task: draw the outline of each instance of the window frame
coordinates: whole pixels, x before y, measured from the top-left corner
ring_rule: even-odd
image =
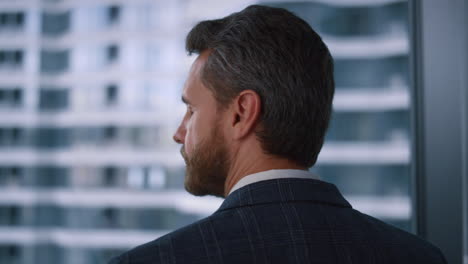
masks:
[[[466,239],[464,224],[466,220],[467,168],[467,107],[468,99],[467,94],[468,53],[466,49],[468,35],[463,25],[467,25],[467,17],[468,5],[462,0],[445,1],[431,0],[409,0],[411,38],[412,102],[412,115],[413,137],[412,151],[413,161],[413,208],[415,208],[414,225],[417,234],[433,243],[441,249],[449,263],[463,263],[464,247]]]

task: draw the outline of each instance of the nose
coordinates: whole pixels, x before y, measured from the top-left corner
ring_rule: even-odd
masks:
[[[185,134],[185,130],[182,126],[182,123],[178,128],[173,136],[173,140],[177,143],[180,144],[184,144]]]
[[[178,138],[176,133],[175,135],[174,133],[173,139],[176,143],[181,144],[183,144],[181,139]]]

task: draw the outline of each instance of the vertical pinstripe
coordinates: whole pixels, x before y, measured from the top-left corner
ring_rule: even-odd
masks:
[[[289,203],[287,204],[291,207],[291,211],[292,211],[294,215],[294,218],[292,218],[297,220],[297,225],[301,231],[305,231],[303,225],[301,221],[302,221],[298,213],[294,203]],[[309,250],[307,246],[304,246],[304,259],[305,263],[309,263],[311,262],[310,257]],[[296,200],[293,193],[292,189],[291,182],[288,182],[288,189],[291,201],[292,200]],[[305,232],[301,232],[303,245],[308,245],[307,240],[305,236]]]
[[[276,183],[280,197],[282,202],[280,203],[281,209],[282,212],[288,226],[288,229],[289,233],[292,243],[296,261],[296,263],[300,263],[299,261],[300,257],[298,255],[298,247],[292,232],[293,228],[291,224],[291,222],[288,215],[285,211],[284,205],[284,201],[288,201],[287,200],[283,194],[282,190],[281,189],[282,184],[280,184],[280,180],[276,180]]]
[[[209,225],[210,229],[210,233],[214,242],[215,242],[217,252],[218,258],[219,256],[219,261],[218,263],[222,264],[224,263],[223,254],[221,250],[221,248],[219,244],[218,238],[216,237],[216,233],[215,229],[214,229],[211,221],[207,221],[207,222]]]
[[[171,237],[167,237],[166,239],[162,240],[159,246],[159,252],[160,260],[162,264],[175,264],[175,253],[172,244]]]
[[[198,224],[198,228],[200,235],[201,239],[202,239],[203,246],[205,250],[206,258],[207,258],[209,262],[207,263],[215,263],[210,257],[209,251],[207,243],[205,239],[205,232],[203,232],[201,223],[199,226]]]
[[[253,208],[249,206],[246,211],[246,218],[251,219],[249,222],[254,230],[256,231],[256,237],[258,238],[259,244],[259,248],[257,248],[258,255],[262,257],[263,261],[259,263],[269,264],[270,263],[267,256],[265,243],[264,239],[262,235],[262,232],[258,223],[257,217]],[[251,186],[247,185],[249,186],[246,186],[247,192],[249,199],[250,204],[253,204],[253,196],[251,192]]]
[[[247,234],[247,239],[249,246],[251,250],[253,264],[255,264],[257,263],[257,259],[255,251],[255,247],[254,247],[252,239],[252,235],[248,227],[247,221],[242,209],[236,209],[236,212],[239,216],[246,234]]]
[[[207,258],[210,263],[223,263],[223,255],[216,236],[215,231],[210,220],[200,222],[197,226],[198,231],[202,240],[203,245],[205,253],[207,254]]]
[[[339,260],[339,251],[337,250],[337,246],[336,237],[333,228],[330,224],[328,217],[323,210],[321,204],[320,204],[316,207],[318,208],[321,215],[323,215],[325,222],[327,226],[327,229],[330,234],[329,236],[332,242],[331,245],[333,248],[335,253],[333,258],[335,259],[334,263],[340,263]]]

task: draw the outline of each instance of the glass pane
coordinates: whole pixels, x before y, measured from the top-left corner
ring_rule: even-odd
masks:
[[[68,263],[73,264],[104,263],[112,256],[202,218],[216,210],[222,201],[212,197],[197,198],[186,193],[183,186],[184,164],[172,136],[186,108],[180,102],[181,90],[193,58],[187,56],[184,47],[184,39],[190,28],[199,20],[223,17],[248,5],[258,3],[284,7],[304,18],[322,36],[335,58],[336,88],[333,120],[318,165],[313,169],[322,179],[336,184],[355,208],[402,228],[411,230],[410,156],[409,152],[408,9],[406,1],[270,1],[149,1],[90,1],[44,1],[5,1],[0,8],[0,42],[9,44],[0,50],[0,263]]]

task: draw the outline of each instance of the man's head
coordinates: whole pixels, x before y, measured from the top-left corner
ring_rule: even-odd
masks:
[[[216,20],[203,21],[196,25],[187,36],[186,45],[187,52],[200,54],[193,65],[184,90],[184,100],[189,101],[186,115],[174,137],[177,142],[184,144],[183,155],[187,165],[186,189],[197,195],[212,194],[222,196],[226,177],[234,167],[238,165],[238,154],[250,145],[258,145],[260,154],[274,158],[286,160],[300,167],[308,168],[314,165],[321,149],[331,113],[334,90],[333,61],[325,44],[306,22],[283,9],[254,5],[224,18]]]

